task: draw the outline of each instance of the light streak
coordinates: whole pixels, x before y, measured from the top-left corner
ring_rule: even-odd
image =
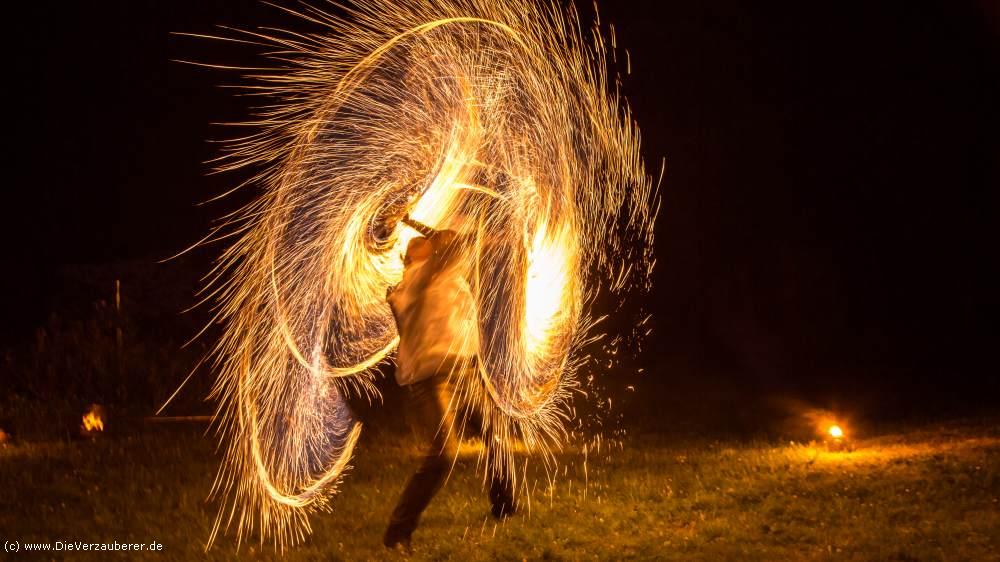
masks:
[[[486,471],[503,471],[514,479],[513,453],[519,446],[549,462],[567,437],[569,394],[588,342],[597,341],[588,307],[600,286],[614,293],[649,287],[656,194],[640,158],[638,131],[606,68],[607,51],[596,28],[592,42],[585,40],[577,12],[554,2],[518,0],[366,1],[338,16],[307,6],[294,13],[320,26],[318,33],[236,31],[236,41],[273,47],[274,70],[247,69],[248,92],[270,99],[248,126],[256,131],[231,141],[215,164],[219,172],[248,167],[262,195],[224,220],[202,243],[234,238],[209,277],[204,299],[216,303],[214,322],[224,327],[210,362],[219,374],[214,390],[225,457],[213,490],[226,499],[208,544],[223,527],[235,526],[240,540],[256,529],[283,548],[306,538],[309,513],[325,508],[350,459],[360,432],[345,401],[351,393],[378,394],[371,382],[400,340],[384,294],[403,276],[402,252],[418,231],[401,223],[403,215],[435,228],[456,230],[466,242],[470,279],[478,309],[479,369],[473,376],[455,376],[459,400],[477,409],[492,436],[482,449]]]

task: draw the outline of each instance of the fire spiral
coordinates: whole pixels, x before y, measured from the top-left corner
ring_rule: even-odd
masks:
[[[516,440],[545,459],[565,439],[571,387],[596,322],[588,304],[600,290],[618,293],[649,283],[656,196],[640,157],[637,130],[607,71],[608,49],[597,30],[587,41],[575,9],[534,0],[369,0],[336,16],[307,6],[294,13],[323,28],[316,34],[244,31],[226,39],[266,45],[277,68],[252,72],[249,89],[270,99],[249,124],[253,133],[228,142],[218,169],[251,168],[262,195],[216,227],[208,240],[232,239],[208,284],[223,333],[211,356],[219,373],[213,395],[219,402],[219,428],[227,450],[214,490],[226,499],[209,542],[224,525],[235,525],[240,537],[255,530],[284,546],[301,541],[309,531],[308,514],[327,506],[361,432],[345,400],[352,393],[376,393],[372,382],[399,342],[385,292],[403,276],[402,253],[417,231],[401,222],[404,215],[437,229],[453,229],[469,244],[469,278],[478,312],[478,372],[457,382],[462,401],[475,407],[495,438],[485,445],[486,470],[512,472],[512,443]]]

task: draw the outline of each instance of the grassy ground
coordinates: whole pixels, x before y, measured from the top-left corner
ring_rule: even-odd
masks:
[[[414,539],[413,559],[491,560],[495,559],[842,560],[1000,560],[1000,427],[993,423],[914,428],[857,442],[853,452],[832,452],[800,444],[678,440],[665,436],[637,436],[617,447],[566,456],[552,488],[543,477],[533,478],[530,508],[499,526],[488,515],[488,505],[474,466],[462,463],[429,509]],[[217,507],[205,500],[216,466],[212,442],[194,427],[138,425],[143,429],[90,441],[15,442],[0,448],[0,539],[27,542],[79,541],[160,542],[164,551],[130,558],[158,560],[233,559],[238,555],[231,537],[224,537],[207,555],[201,551]],[[314,534],[307,543],[285,554],[284,560],[356,559],[403,559],[403,553],[385,551],[379,541],[393,504],[414,462],[409,440],[384,433],[364,441],[332,512],[313,517]],[[277,558],[272,548],[243,544],[238,557],[252,561]],[[46,560],[62,556],[22,553],[11,559]],[[66,559],[108,559],[103,555],[71,552]]]

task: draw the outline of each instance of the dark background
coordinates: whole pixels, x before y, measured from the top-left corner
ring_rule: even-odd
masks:
[[[630,51],[632,73],[623,85],[643,134],[646,163],[654,175],[665,158],[664,205],[657,227],[655,281],[646,306],[654,313],[654,330],[642,351],[623,363],[621,381],[639,386],[636,411],[659,412],[663,404],[696,395],[788,396],[822,405],[855,401],[896,416],[997,406],[998,276],[995,223],[1000,166],[998,139],[1000,12],[989,0],[908,3],[836,2],[737,3],[723,2],[602,2],[602,20],[616,25],[619,46]],[[206,161],[218,153],[208,139],[224,138],[232,132],[211,123],[244,119],[249,102],[218,85],[239,82],[235,74],[172,62],[178,59],[224,64],[254,64],[254,52],[170,33],[212,33],[214,25],[302,27],[302,23],[258,2],[134,1],[38,5],[11,25],[6,52],[10,126],[3,222],[6,228],[3,284],[4,316],[0,329],[8,355],[30,344],[51,317],[87,314],[89,301],[111,295],[109,278],[130,277],[123,291],[144,287],[131,306],[159,310],[166,319],[193,302],[197,275],[205,272],[217,248],[202,249],[163,266],[155,264],[205,235],[212,219],[234,209],[240,198],[199,207],[197,203],[236,184],[238,176],[209,176]],[[196,314],[172,326],[181,333],[198,324]]]

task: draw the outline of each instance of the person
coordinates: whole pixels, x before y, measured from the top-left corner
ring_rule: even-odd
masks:
[[[466,275],[468,267],[458,235],[450,230],[432,231],[425,226],[421,231],[430,235],[413,238],[409,243],[404,256],[404,271],[401,283],[387,290],[387,301],[394,315],[400,339],[397,354],[396,382],[407,389],[413,413],[411,420],[415,431],[425,442],[419,466],[409,479],[392,514],[383,542],[388,549],[400,546],[407,550],[422,513],[444,483],[458,451],[461,436],[457,416],[461,406],[455,398],[455,377],[475,375],[478,341],[475,305]],[[491,476],[489,490],[492,514],[499,519],[515,512],[512,483],[503,476]]]

